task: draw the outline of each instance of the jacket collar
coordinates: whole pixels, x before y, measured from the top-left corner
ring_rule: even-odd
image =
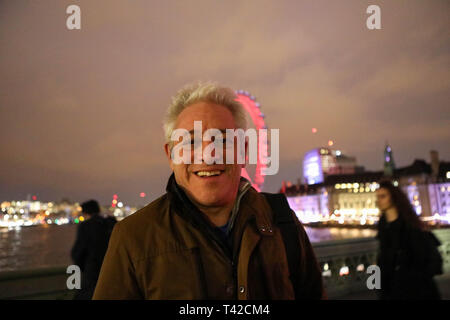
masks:
[[[252,187],[250,182],[246,178],[241,177],[238,193],[230,218],[227,232],[231,232],[235,224],[246,224],[248,220],[255,219],[257,228],[259,233],[265,236],[273,236],[273,226],[272,219],[270,215],[271,209],[265,198]],[[172,173],[167,184],[166,189],[170,199],[170,203],[174,205],[178,214],[183,218],[198,228],[208,232],[212,236],[216,235],[216,229],[205,219],[200,211],[190,200],[182,189],[177,184],[173,173]]]
[[[250,188],[246,194],[244,199],[242,199],[240,209],[241,214],[240,219],[245,220],[240,223],[244,223],[250,219],[254,219],[259,233],[265,236],[273,236],[273,219],[271,214],[272,212],[271,207],[265,199],[265,197],[253,188]]]

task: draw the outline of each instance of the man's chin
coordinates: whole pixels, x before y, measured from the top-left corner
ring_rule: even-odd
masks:
[[[225,195],[221,194],[209,194],[205,195],[195,195],[195,200],[198,204],[202,206],[209,207],[224,206],[225,204]]]

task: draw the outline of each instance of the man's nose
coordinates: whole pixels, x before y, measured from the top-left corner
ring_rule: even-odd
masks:
[[[223,157],[223,151],[215,145],[213,141],[203,141],[202,144],[202,154],[203,162],[211,164],[217,163],[219,161],[220,157]]]

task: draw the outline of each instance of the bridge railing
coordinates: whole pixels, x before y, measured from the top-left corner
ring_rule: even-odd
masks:
[[[375,238],[361,238],[357,239],[340,240],[312,243],[321,268],[325,286],[329,299],[336,299],[353,294],[367,294],[369,290],[366,285],[367,277],[371,275],[366,272],[368,266],[376,264],[378,244]],[[66,266],[25,270],[0,272],[0,299],[72,299],[75,292],[67,289],[66,282],[69,275],[66,271]],[[440,229],[433,231],[442,244],[439,249],[444,262],[444,273],[450,273],[450,229]]]
[[[338,240],[313,243],[314,250],[321,267],[324,283],[329,298],[332,299],[357,293],[366,294],[371,290],[367,286],[367,280],[371,273],[367,273],[367,268],[371,265],[376,265],[378,249],[378,241],[373,238],[360,238],[358,239]],[[450,273],[450,229],[439,229],[432,231],[441,242],[439,250],[443,259],[443,269],[444,273]],[[375,295],[374,291],[369,293]]]
[[[66,282],[69,275],[66,272],[67,266],[59,266],[57,267],[46,267],[26,270],[10,271],[0,273],[0,299],[21,299],[32,300],[36,299],[53,300],[63,300],[72,299],[74,293],[73,290],[68,290],[67,287]]]

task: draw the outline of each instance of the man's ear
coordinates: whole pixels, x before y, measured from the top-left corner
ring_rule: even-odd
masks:
[[[171,149],[169,143],[165,143],[164,146],[164,150],[167,157],[169,161],[169,164],[172,170],[173,170],[173,163],[171,157]]]
[[[165,143],[164,146],[164,150],[167,157],[170,162],[172,162],[171,155],[171,149],[169,143]]]

